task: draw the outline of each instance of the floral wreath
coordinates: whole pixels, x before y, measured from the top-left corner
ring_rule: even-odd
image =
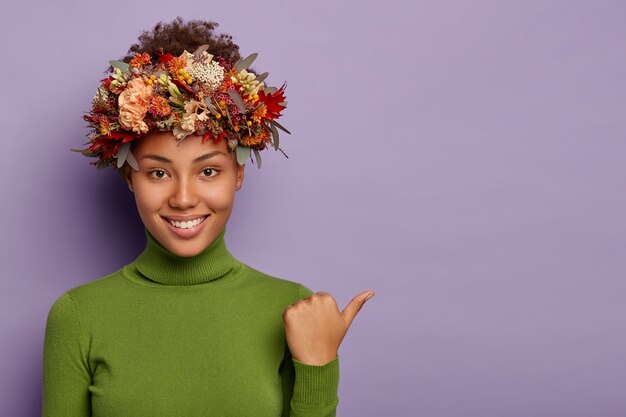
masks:
[[[90,163],[99,169],[109,166],[121,168],[126,161],[133,169],[138,170],[138,163],[130,151],[132,141],[146,134],[151,130],[172,131],[179,142],[191,134],[201,135],[203,144],[210,139],[216,142],[226,140],[230,152],[235,151],[238,163],[243,165],[253,152],[257,167],[261,167],[260,152],[269,144],[287,156],[279,146],[279,129],[291,133],[276,121],[287,104],[284,93],[286,82],[279,89],[263,84],[268,72],[258,75],[247,70],[258,54],[254,53],[231,66],[224,58],[207,53],[208,45],[202,45],[192,54],[185,50],[179,57],[163,53],[162,47],[158,53],[158,62],[153,63],[150,54],[143,52],[136,53],[129,63],[118,61],[109,61],[113,69],[109,76],[103,79],[92,101],[91,111],[83,116],[92,130],[88,137],[90,146],[86,149],[71,149],[86,156],[100,158],[95,162]]]

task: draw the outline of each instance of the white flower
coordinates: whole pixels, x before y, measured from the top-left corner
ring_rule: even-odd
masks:
[[[179,141],[182,140],[193,132],[188,131],[183,129],[182,127],[178,125],[174,125],[173,129],[173,133]]]
[[[208,116],[209,111],[205,103],[192,99],[184,104],[185,113],[180,125],[175,126],[174,133],[177,138],[182,139],[196,130],[196,121],[204,121],[208,120],[209,114]]]
[[[203,51],[199,59],[195,59],[193,54],[186,51],[182,54],[186,56],[186,66],[185,71],[191,76],[192,80],[196,80],[209,86],[211,90],[216,90],[221,84],[224,78],[224,68],[217,62],[212,60],[214,56]]]

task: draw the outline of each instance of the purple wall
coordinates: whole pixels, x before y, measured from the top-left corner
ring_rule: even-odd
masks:
[[[234,36],[244,55],[259,51],[256,67],[270,72],[269,83],[287,82],[288,109],[282,121],[294,134],[280,141],[290,159],[268,149],[260,172],[251,164],[228,227],[227,242],[235,257],[259,269],[333,294],[342,308],[358,292],[373,288],[378,294],[363,307],[343,342],[339,416],[510,417],[626,416],[626,304],[626,194],[626,48],[626,3],[619,1],[401,1],[230,2],[182,1],[177,3],[114,0],[105,2],[15,2],[0,12],[2,152],[2,233],[0,305],[0,415],[36,417],[40,412],[41,356],[46,315],[52,302],[65,290],[104,275],[135,259],[145,241],[131,194],[112,171],[98,172],[87,164],[90,160],[68,150],[83,145],[87,130],[82,120],[109,59],[120,59],[142,30],[174,17],[217,19],[221,30]]]

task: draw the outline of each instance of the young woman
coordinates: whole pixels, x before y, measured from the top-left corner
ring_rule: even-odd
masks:
[[[132,262],[109,275],[68,290],[55,301],[50,310],[46,328],[43,369],[43,417],[113,417],[336,416],[339,375],[338,349],[351,323],[372,291],[357,294],[341,312],[331,294],[322,291],[314,293],[302,284],[267,275],[233,258],[223,240],[237,191],[243,185],[245,162],[252,154],[260,165],[260,151],[271,145],[278,149],[278,128],[287,131],[276,121],[285,107],[284,89],[269,88],[249,66],[254,56],[242,60],[229,35],[214,35],[215,22],[192,21],[185,23],[179,18],[168,24],[157,23],[151,34],[145,31],[124,60],[112,63],[113,70],[98,89],[91,113],[85,117],[94,127],[90,147],[82,153],[99,158],[97,166],[115,166],[134,194],[147,239],[145,250]]]

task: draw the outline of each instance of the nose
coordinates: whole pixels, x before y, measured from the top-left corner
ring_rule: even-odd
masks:
[[[189,179],[181,178],[175,182],[169,200],[169,206],[182,210],[188,209],[194,207],[198,204],[198,197],[193,184]]]

